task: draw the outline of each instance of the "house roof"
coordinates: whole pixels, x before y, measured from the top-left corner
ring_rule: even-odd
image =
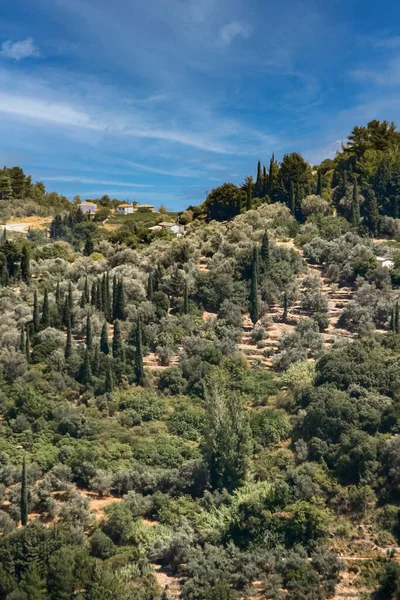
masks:
[[[123,203],[117,206],[119,207],[116,208],[126,208],[131,207],[133,208],[132,204],[127,203]]]
[[[94,203],[89,201],[85,201],[81,203],[81,206],[92,206],[96,207],[97,205]]]
[[[154,208],[154,205],[146,204],[139,204],[135,207],[138,208]]]
[[[158,224],[162,227],[172,227],[176,225],[176,223],[168,222],[161,222]]]

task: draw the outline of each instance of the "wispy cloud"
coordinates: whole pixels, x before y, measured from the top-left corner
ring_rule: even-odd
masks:
[[[247,38],[251,35],[252,29],[249,24],[243,23],[237,21],[233,21],[233,22],[223,25],[220,30],[220,37],[223,43],[229,46],[236,37]]]
[[[0,55],[2,57],[11,59],[19,61],[28,58],[34,57],[38,57],[40,54],[38,47],[34,43],[33,38],[27,38],[24,40],[18,41],[14,41],[8,40],[3,42],[1,46]]]
[[[356,69],[351,72],[352,77],[357,80],[371,83],[378,86],[396,87],[400,85],[400,57],[394,57],[388,61],[385,65],[381,65],[380,68],[373,69],[363,68]]]
[[[90,184],[107,185],[111,185],[119,187],[134,188],[149,188],[154,187],[150,184],[144,184],[132,183],[123,181],[107,180],[103,180],[95,178],[88,178],[76,176],[46,176],[38,177],[39,180],[56,181],[74,184]]]

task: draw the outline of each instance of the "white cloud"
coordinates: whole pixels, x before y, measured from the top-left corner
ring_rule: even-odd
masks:
[[[39,50],[35,44],[32,38],[26,38],[28,39],[12,42],[14,41],[8,40],[3,42],[1,47],[0,56],[7,58],[13,59],[18,61],[23,59],[32,57],[36,57],[40,55]]]
[[[221,27],[220,32],[220,38],[226,45],[230,45],[236,36],[237,37],[247,38],[251,35],[252,28],[247,24],[234,21]]]
[[[68,183],[79,184],[88,184],[109,185],[113,185],[118,187],[137,188],[149,188],[154,186],[147,184],[139,184],[121,181],[103,180],[82,177],[76,176],[46,176],[40,177],[39,175],[38,179],[46,181],[64,182]]]
[[[380,69],[366,69],[362,68],[351,71],[351,74],[356,80],[369,82],[379,86],[396,87],[400,85],[400,57],[395,57],[389,61],[386,65],[382,65]]]

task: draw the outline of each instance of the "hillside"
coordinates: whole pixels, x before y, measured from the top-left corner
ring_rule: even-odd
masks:
[[[111,216],[97,219],[84,215],[76,203],[49,209],[51,219],[39,215],[24,236],[8,226],[0,244],[0,600],[95,600],[296,600],[397,598],[400,587],[399,540],[400,460],[400,316],[399,303],[400,243],[397,213],[397,129],[377,122],[356,130],[338,156],[314,168],[293,155],[270,163],[270,172],[259,165],[257,182],[247,178],[241,188],[228,183],[212,191],[204,204],[181,213],[185,236],[148,228],[154,219]],[[101,208],[113,211],[113,201],[102,200]],[[16,198],[3,199],[6,211]]]

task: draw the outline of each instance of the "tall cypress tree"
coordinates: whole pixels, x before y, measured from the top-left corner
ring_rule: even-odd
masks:
[[[112,319],[111,307],[110,288],[109,273],[108,270],[105,276],[105,300],[104,313],[106,320],[110,322]]]
[[[28,522],[29,505],[28,498],[29,492],[28,487],[27,476],[26,463],[26,459],[24,455],[22,467],[21,488],[20,508],[21,518],[21,522],[22,526],[26,526]]]
[[[68,328],[68,324],[72,324],[70,309],[70,304],[68,299],[68,295],[66,295],[64,299],[63,311],[62,316],[62,323],[65,328]]]
[[[116,275],[115,274],[113,278],[112,295],[112,319],[115,320],[117,297],[117,286],[118,284]]]
[[[103,310],[103,306],[102,289],[102,285],[100,281],[100,280],[97,281],[96,290],[96,307],[98,311],[102,312]]]
[[[184,291],[184,295],[183,310],[184,314],[188,314],[189,312],[189,301],[188,288],[188,284],[186,280],[185,279]]]
[[[113,378],[112,374],[111,361],[109,360],[108,359],[106,369],[105,388],[105,392],[110,394],[113,390]]]
[[[22,250],[21,261],[21,273],[22,279],[28,286],[30,283],[30,255],[29,250],[26,244],[25,244]]]
[[[70,319],[69,320],[67,326],[67,335],[65,348],[64,352],[64,356],[67,361],[71,356],[72,354],[72,331]]]
[[[25,330],[23,325],[21,328],[20,335],[20,339],[19,348],[22,354],[23,353],[24,355],[25,351]]]
[[[95,306],[96,306],[97,296],[97,280],[94,280],[91,287],[91,298],[90,300],[92,305]]]
[[[45,287],[44,294],[41,322],[41,327],[44,329],[50,326],[50,313],[49,302],[48,291]]]
[[[125,294],[123,281],[122,279],[118,281],[116,291],[116,301],[115,305],[114,318],[118,320],[125,320],[126,316],[125,307]]]
[[[372,187],[366,191],[365,212],[365,221],[371,235],[374,236],[376,235],[378,230],[379,216],[378,205],[376,197]]]
[[[136,332],[135,339],[135,370],[136,382],[138,386],[142,386],[145,380],[145,376],[143,362],[143,355],[142,332],[142,326],[141,317],[139,316],[137,320]]]
[[[102,328],[100,340],[100,349],[103,354],[108,355],[110,351],[109,345],[108,334],[108,325],[107,321],[105,321]]]
[[[68,301],[68,309],[70,317],[72,328],[74,325],[74,304],[73,299],[72,284],[73,283],[69,282],[68,293],[68,297],[67,295]]]
[[[107,282],[107,278],[105,273],[104,273],[101,280],[101,288],[102,306],[102,310],[103,312],[105,317],[107,318],[108,309],[107,307],[108,297]]]
[[[92,348],[93,344],[93,337],[91,321],[89,314],[87,317],[86,324],[86,347],[89,352]]]
[[[94,249],[94,246],[92,238],[90,234],[89,233],[86,237],[83,253],[85,256],[89,256],[93,253]]]
[[[259,159],[257,167],[257,173],[256,186],[258,190],[261,187],[262,183],[263,176],[262,175],[261,161]]]
[[[55,295],[55,299],[58,310],[61,311],[61,294],[60,283],[58,280],[57,282]]]
[[[286,290],[284,293],[283,300],[283,310],[282,319],[283,323],[286,323],[288,314],[288,298]]]
[[[30,338],[29,327],[26,328],[25,345],[25,353],[26,359],[29,364],[30,360]]]
[[[252,192],[251,185],[248,185],[247,191],[246,202],[246,211],[251,210],[252,208]]]
[[[358,188],[357,181],[354,176],[353,193],[351,209],[351,223],[354,227],[358,227],[360,222],[360,206]]]
[[[322,182],[322,172],[319,168],[318,172],[317,187],[317,188],[316,192],[318,196],[322,196],[322,189],[323,191]]]
[[[249,309],[250,317],[254,325],[259,319],[259,301],[258,278],[259,268],[258,255],[258,251],[256,246],[253,251],[253,255],[252,272],[250,289],[249,304]]]
[[[147,298],[150,302],[151,301],[153,300],[154,286],[154,276],[152,270],[149,274],[148,278],[147,287]]]
[[[33,315],[33,325],[34,333],[38,333],[40,325],[40,320],[39,307],[37,290],[35,290],[34,294]]]
[[[91,383],[92,378],[91,365],[89,352],[86,350],[83,362],[81,365],[80,371],[79,378],[82,384],[87,385]]]
[[[269,238],[267,230],[265,230],[262,240],[260,254],[262,265],[263,271],[265,272],[269,270],[270,264],[270,255],[269,242]]]
[[[400,332],[400,315],[399,302],[397,301],[395,306],[394,317],[394,330],[397,334],[398,333]]]
[[[114,329],[112,345],[112,354],[115,359],[123,359],[123,345],[120,324],[117,319],[114,323]]]
[[[94,376],[98,377],[100,374],[100,367],[101,369],[100,360],[100,350],[98,345],[96,345],[94,351],[92,359],[92,372]]]

